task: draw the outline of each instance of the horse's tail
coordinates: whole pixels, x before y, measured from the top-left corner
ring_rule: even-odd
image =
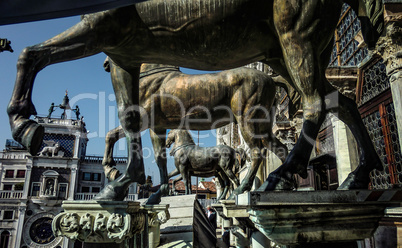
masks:
[[[235,151],[236,155],[235,164],[234,173],[237,174],[242,166],[243,166],[246,161],[250,161],[250,159],[247,154],[245,150],[241,148],[236,148]],[[237,156],[238,155],[240,156]]]
[[[297,92],[293,86],[289,84],[289,83],[286,79],[281,76],[276,76],[271,78],[274,82],[276,86],[281,87],[285,90],[290,100],[288,105],[289,111],[289,116],[292,117],[297,113],[301,106],[301,97],[299,93]],[[277,105],[274,102],[273,106]]]
[[[361,29],[363,37],[369,48],[374,48],[376,44],[384,29],[384,17],[383,13],[384,11],[383,0],[345,0],[357,14],[361,23]],[[358,10],[362,10],[366,13],[360,13],[362,12]],[[362,4],[364,6],[358,6]]]

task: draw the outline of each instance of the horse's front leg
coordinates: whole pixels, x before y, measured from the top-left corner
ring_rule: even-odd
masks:
[[[249,112],[248,108],[244,108],[244,113],[237,116],[236,117],[241,133],[245,141],[248,145],[250,149],[251,168],[250,166],[245,177],[241,182],[239,186],[233,191],[231,196],[227,199],[234,199],[234,196],[240,194],[244,193],[246,191],[250,191],[252,187],[258,170],[262,162],[262,158],[261,151],[262,143],[261,139],[255,137],[257,133],[257,127],[252,120],[257,115],[245,114]],[[247,104],[251,106],[253,105]]]
[[[182,174],[181,176],[179,172],[176,168],[175,170],[169,173],[168,178],[174,177],[175,176],[180,175],[180,176],[172,180],[172,190],[174,194],[176,192],[176,190],[175,186],[177,182],[183,179]]]
[[[187,166],[181,165],[180,172],[183,178],[183,182],[185,187],[185,195],[191,194],[191,179],[189,171],[186,167]]]
[[[159,169],[161,182],[161,185],[157,192],[151,195],[147,201],[147,205],[155,204],[159,204],[161,200],[161,197],[169,194],[169,188],[168,181],[170,177],[168,176],[167,169],[166,143],[166,129],[161,129],[155,130],[149,129],[154,151],[155,160]]]
[[[44,128],[34,121],[29,119],[30,116],[37,114],[34,106],[32,102],[32,92],[35,78],[37,73],[44,68],[49,65],[61,62],[68,61],[93,55],[99,53],[104,45],[102,40],[96,38],[100,36],[93,34],[105,32],[107,36],[108,29],[101,30],[95,24],[102,21],[101,17],[93,19],[95,28],[91,28],[88,23],[80,22],[66,31],[42,43],[25,48],[21,53],[18,59],[17,66],[17,74],[14,89],[7,110],[12,134],[13,138],[27,148],[32,155],[37,155],[43,140]]]
[[[126,136],[128,152],[128,159],[126,171],[118,178],[107,185],[95,198],[97,200],[113,200],[120,201],[124,199],[128,191],[129,186],[134,182],[141,184],[145,184],[145,175],[142,152],[140,126],[139,90],[139,67],[136,67],[125,70],[118,66],[111,60],[111,75],[117,103],[119,119]]]
[[[113,181],[114,180],[120,176],[120,172],[115,168],[115,162],[113,158],[113,152],[115,143],[120,139],[124,137],[125,137],[124,131],[121,126],[118,126],[108,132],[105,138],[105,150],[103,159],[102,163],[105,175],[108,179],[109,181]]]
[[[237,188],[235,189],[234,190],[232,194],[228,199],[234,199],[235,194],[236,195],[241,194],[247,191],[250,191],[253,185],[256,175],[261,163],[262,163],[262,158],[261,151],[258,146],[253,146],[255,147],[250,148],[251,166],[247,172],[246,176],[245,177]],[[247,139],[246,137],[245,140]]]

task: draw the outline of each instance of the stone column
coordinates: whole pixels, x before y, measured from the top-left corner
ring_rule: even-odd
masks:
[[[390,83],[398,129],[399,139],[400,144],[402,144],[402,0],[384,0],[384,7],[385,29],[384,33],[377,43],[377,50],[383,58],[386,66],[386,70]]]
[[[334,146],[336,155],[337,168],[338,174],[338,182],[340,186],[344,180],[348,177],[349,173],[355,169],[358,163],[357,150],[356,143],[349,128],[341,121],[336,117],[332,116],[331,120],[333,127]]]
[[[29,194],[29,190],[31,182],[32,163],[32,159],[28,159],[26,166],[25,181],[23,191],[22,199],[27,199],[27,198]]]
[[[216,178],[214,178],[213,181],[215,185],[217,193],[217,199],[220,196],[221,192],[222,191],[221,186],[218,179]],[[216,219],[218,227],[222,227],[223,225],[222,221],[223,221],[220,215],[218,213],[217,216],[217,221]]]
[[[2,181],[3,175],[3,165],[4,164],[0,163],[0,186]]]
[[[21,206],[19,208],[19,214],[17,228],[15,242],[15,247],[19,247],[21,246],[21,242],[23,230],[25,216],[26,208],[26,204],[21,202]]]
[[[68,238],[64,237],[63,239],[63,243],[61,244],[63,244],[62,248],[73,248],[74,246],[73,242],[69,242]]]
[[[75,192],[75,186],[77,183],[77,165],[75,164],[73,164],[71,168],[71,179],[69,184],[69,188],[68,199],[69,201],[73,201],[74,200]]]
[[[148,248],[156,248],[160,243],[160,226],[165,223],[170,219],[170,215],[168,210],[169,206],[168,204],[166,205],[149,205],[141,206],[141,209],[145,210],[147,212],[148,216]]]

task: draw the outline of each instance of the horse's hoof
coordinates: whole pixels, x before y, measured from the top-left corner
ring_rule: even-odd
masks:
[[[343,190],[362,189],[368,189],[369,181],[364,181],[366,182],[357,179],[356,175],[352,173],[350,173],[346,179],[344,181],[338,188],[337,190]]]
[[[44,127],[35,122],[35,121],[29,119],[24,121],[17,127],[13,129],[13,138],[27,149],[31,155],[36,156],[38,153],[42,144],[44,133]]]
[[[139,174],[137,180],[133,180],[136,182],[141,185],[144,185],[146,183],[146,179],[145,172],[143,170],[143,168],[141,172],[140,173],[139,171],[140,175]]]
[[[122,193],[120,189],[122,188],[120,187],[116,187],[110,184],[108,184],[92,199],[95,200],[100,201],[98,200],[105,201],[123,201],[126,196],[126,193]]]
[[[158,190],[158,191],[151,195],[144,203],[144,205],[156,205],[160,203],[161,202],[161,198],[162,194],[160,190]]]
[[[275,174],[270,174],[267,179],[256,191],[265,191],[284,190],[292,190],[296,188],[295,186],[295,182],[284,178],[279,176]]]

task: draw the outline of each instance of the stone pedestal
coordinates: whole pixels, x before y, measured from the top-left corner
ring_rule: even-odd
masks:
[[[264,235],[260,232],[258,231],[256,231],[252,233],[251,238],[252,247],[255,248],[266,248],[271,247],[271,241]]]
[[[148,248],[153,248],[157,247],[160,243],[160,226],[165,223],[170,219],[170,215],[168,210],[169,206],[169,204],[165,205],[149,205],[141,206],[141,209],[147,212],[148,216]]]
[[[146,223],[146,212],[140,209],[140,202],[108,201],[64,201],[62,205],[65,212],[61,213],[54,218],[52,224],[52,229],[56,237],[61,236],[74,240],[82,241],[87,247],[95,247],[92,243],[96,243],[96,247],[130,247],[130,239],[133,235],[143,231]]]
[[[224,225],[226,228],[230,227],[231,236],[230,234],[231,245],[235,246],[239,248],[244,248],[249,247],[251,243],[247,233],[242,230],[246,227],[250,227],[253,228],[252,224],[249,221],[249,215],[247,212],[247,206],[237,206],[235,200],[221,200],[219,204],[213,204],[212,206],[226,219],[226,223]]]
[[[381,219],[379,227],[374,234],[373,245],[366,246],[366,248],[375,248],[402,247],[402,207],[395,207],[393,208],[387,208],[385,211],[385,217]]]
[[[353,247],[356,241],[371,237],[378,226],[380,221],[384,216],[384,210],[388,207],[399,206],[402,195],[402,191],[398,190],[376,191],[365,190],[357,191],[352,190],[348,191],[307,191],[277,192],[252,192],[238,196],[237,201],[237,205],[246,206],[251,220],[257,229],[267,237],[276,243],[293,247],[313,247],[328,247],[337,244],[343,247]]]

